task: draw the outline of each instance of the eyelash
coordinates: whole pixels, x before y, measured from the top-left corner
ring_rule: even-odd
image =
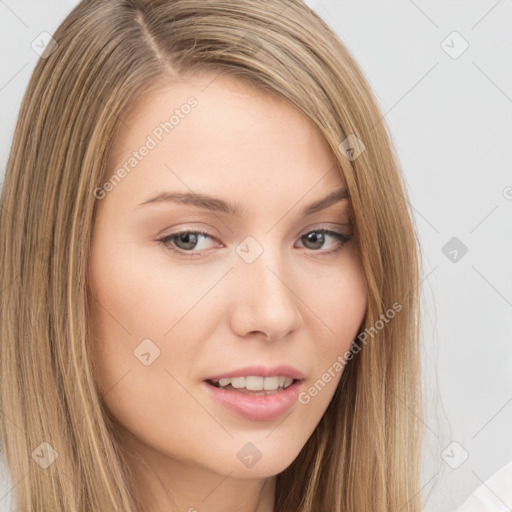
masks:
[[[184,230],[184,231],[177,232],[157,240],[159,242],[168,250],[178,255],[191,258],[198,257],[202,255],[200,252],[185,251],[173,248],[169,243],[171,241],[184,234],[189,234],[202,235],[209,238],[214,238],[208,233],[201,231]],[[340,232],[322,228],[308,231],[304,236],[308,235],[310,233],[327,234],[336,238],[340,242],[336,248],[328,251],[312,250],[312,252],[318,252],[325,256],[327,256],[338,252],[342,250],[348,241],[352,240],[352,235],[347,235]]]

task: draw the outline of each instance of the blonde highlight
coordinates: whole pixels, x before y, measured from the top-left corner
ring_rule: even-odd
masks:
[[[144,510],[124,453],[117,442],[113,423],[93,381],[89,320],[92,312],[89,278],[90,247],[97,201],[93,192],[104,181],[109,169],[110,149],[130,107],[150,91],[196,73],[226,74],[295,105],[316,125],[329,146],[348,189],[368,298],[368,307],[361,331],[371,328],[395,301],[403,307],[346,365],[338,389],[317,428],[292,464],[277,477],[275,512],[352,511],[356,512],[421,511],[419,468],[422,442],[419,346],[419,249],[405,187],[392,142],[368,83],[352,56],[324,21],[299,0],[172,0],[85,0],[70,13],[53,34],[59,45],[49,57],[38,61],[24,96],[6,169],[0,223],[0,278],[4,289],[0,298],[0,389],[3,411],[0,423],[4,460],[14,482],[18,511],[45,510],[75,512],[94,509],[139,512]],[[56,450],[59,462],[42,471],[29,456],[44,440]],[[353,161],[340,152],[340,143],[352,134],[365,143],[365,150]]]

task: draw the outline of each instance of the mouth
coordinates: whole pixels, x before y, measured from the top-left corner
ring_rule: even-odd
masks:
[[[272,377],[265,383],[266,378],[260,377],[251,378],[239,377],[238,378],[208,379],[203,381],[204,389],[207,395],[217,403],[231,412],[250,421],[270,421],[276,419],[293,407],[297,400],[304,379],[293,379],[289,377]],[[259,389],[247,389],[255,387]],[[275,389],[263,389],[266,387]]]
[[[226,378],[217,380],[207,379],[205,382],[211,386],[222,390],[257,396],[263,396],[275,394],[282,392],[301,380],[283,376],[266,378],[249,376],[249,377]]]

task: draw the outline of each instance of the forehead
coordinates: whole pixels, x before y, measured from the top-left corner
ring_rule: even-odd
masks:
[[[109,164],[109,178],[130,161],[133,165],[123,183],[123,190],[133,195],[145,191],[157,193],[166,187],[174,190],[210,192],[220,196],[227,187],[231,196],[236,193],[252,195],[260,200],[280,192],[297,201],[315,187],[308,199],[322,195],[343,184],[336,162],[319,129],[293,104],[279,97],[265,93],[241,81],[223,76],[199,75],[171,83],[142,97],[128,113],[112,148]]]

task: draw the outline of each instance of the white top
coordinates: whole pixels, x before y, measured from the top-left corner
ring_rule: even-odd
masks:
[[[478,488],[455,512],[512,512],[512,461],[495,473]]]

